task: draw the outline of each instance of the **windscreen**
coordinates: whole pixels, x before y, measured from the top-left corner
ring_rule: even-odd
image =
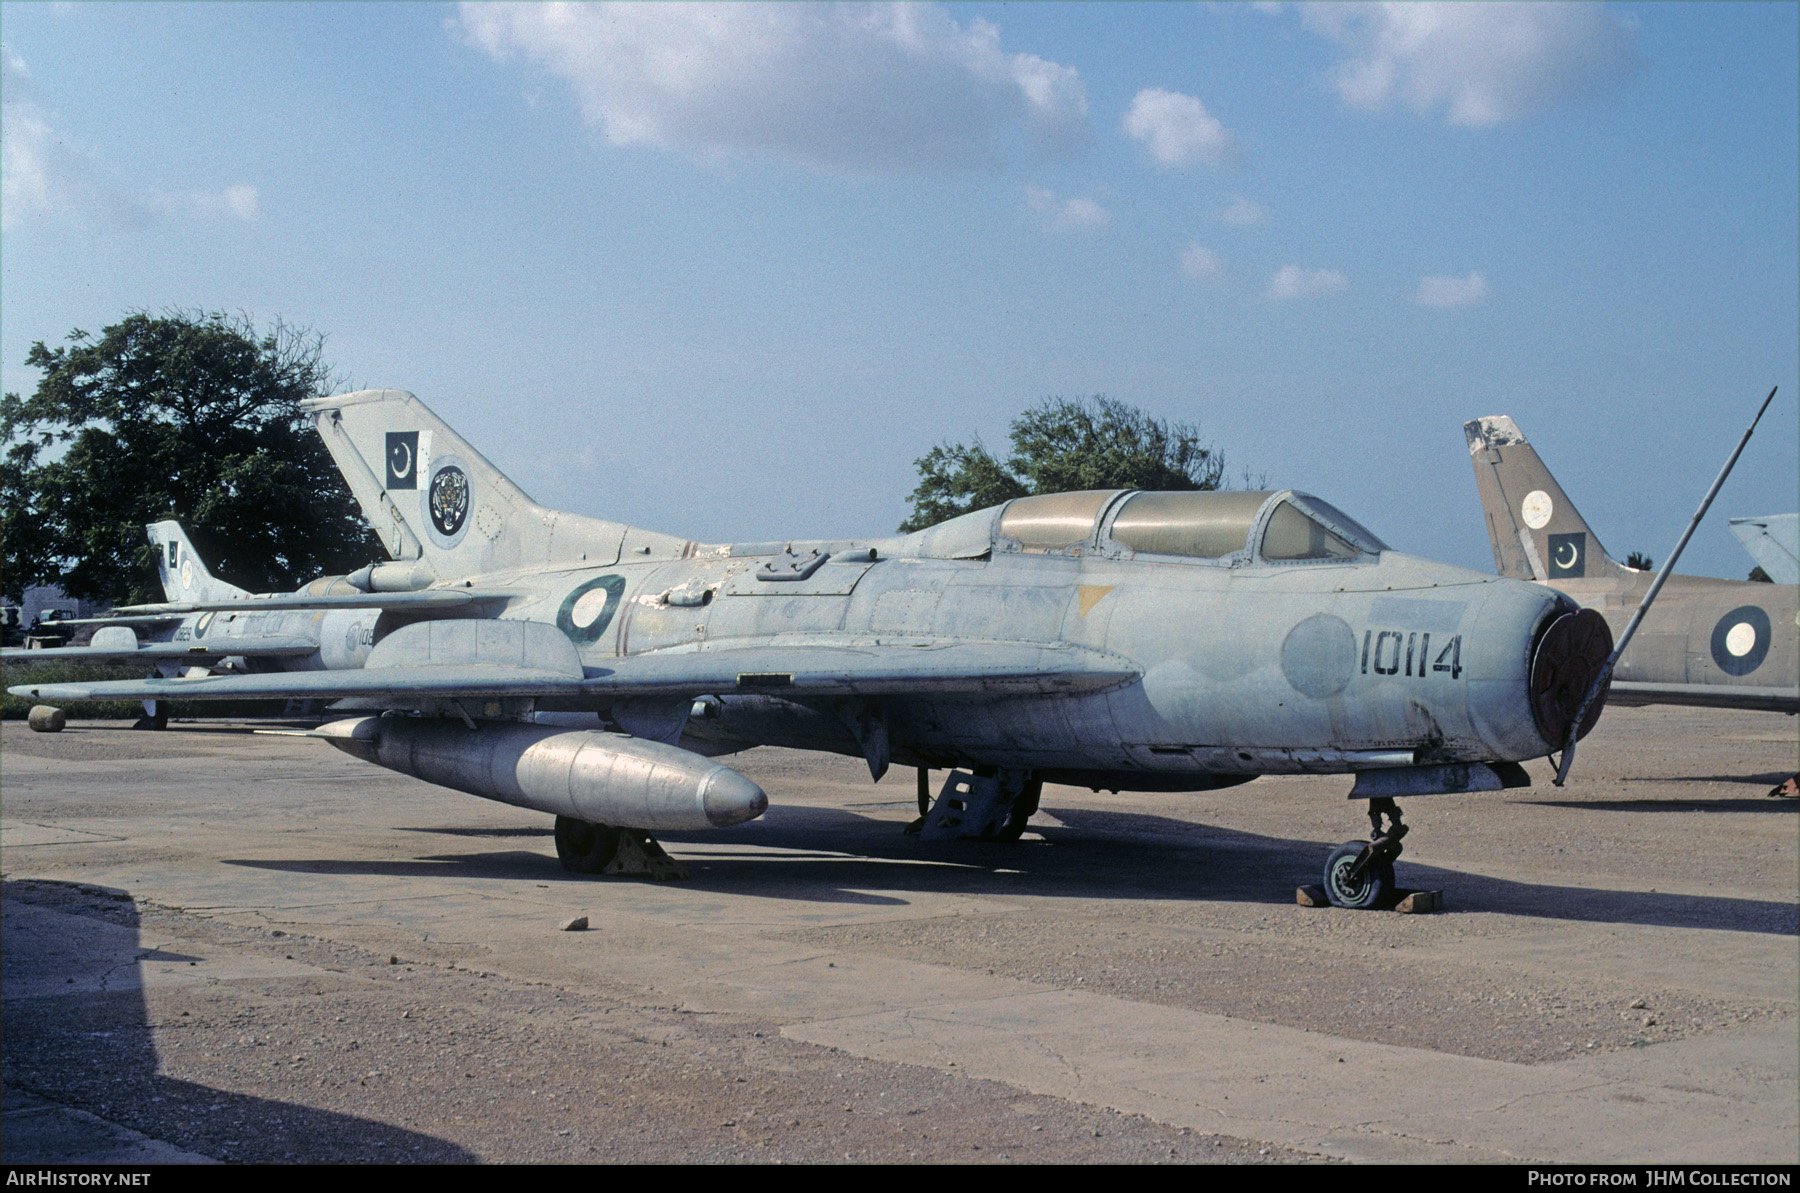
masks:
[[[1290,501],[1283,501],[1274,511],[1264,532],[1261,553],[1264,559],[1274,561],[1354,558],[1362,553],[1359,547],[1323,526]]]
[[[1325,521],[1330,523],[1357,541],[1365,550],[1384,551],[1389,549],[1387,544],[1363,525],[1331,504],[1309,494],[1296,494],[1296,500],[1301,506],[1322,516]]]

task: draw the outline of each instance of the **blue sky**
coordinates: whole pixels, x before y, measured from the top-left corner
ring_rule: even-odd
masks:
[[[0,373],[7,391],[29,391],[28,347],[144,309],[218,309],[313,327],[350,384],[412,389],[541,502],[712,541],[887,533],[903,518],[918,456],[943,439],[1004,445],[1010,418],[1045,397],[1104,394],[1201,427],[1232,466],[1332,499],[1405,551],[1492,568],[1460,425],[1476,415],[1512,414],[1613,553],[1664,556],[1764,393],[1783,390],[1680,570],[1741,577],[1750,567],[1723,520],[1800,506],[1800,5],[635,5],[0,4],[6,71]]]

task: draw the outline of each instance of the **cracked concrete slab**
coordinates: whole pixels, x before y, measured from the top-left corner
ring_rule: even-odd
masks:
[[[1170,1122],[1368,1161],[1395,1162],[1715,1163],[1778,1162],[1795,1146],[1797,1043],[1790,1023],[1763,1025],[1714,1040],[1544,1065],[1520,1065],[1406,1049],[1063,990],[1035,992],[786,1026],[789,1036],[854,1053],[1009,1079],[1034,1092],[1111,1106]],[[1728,1068],[1715,1063],[1721,1047],[1733,1058]]]

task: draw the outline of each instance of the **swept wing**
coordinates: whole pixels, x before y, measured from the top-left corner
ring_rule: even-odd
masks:
[[[1097,651],[1060,644],[966,642],[940,648],[850,643],[659,652],[608,661],[606,666],[583,669],[571,648],[563,660],[547,652],[520,651],[509,661],[498,653],[437,663],[419,651],[377,651],[361,670],[20,685],[13,693],[41,700],[123,699],[212,700],[259,698],[364,698],[396,702],[465,697],[671,697],[750,692],[818,696],[920,694],[967,695],[1093,691],[1134,681],[1140,674],[1128,661]],[[554,630],[536,623],[489,623]]]

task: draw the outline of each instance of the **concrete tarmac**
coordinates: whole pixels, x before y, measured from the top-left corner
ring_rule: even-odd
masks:
[[[86,722],[53,736],[0,728],[1,992],[4,1162],[261,1161],[1475,1162],[1792,1164],[1799,1160],[1800,826],[1795,803],[1764,794],[1797,768],[1796,721],[1779,715],[1652,707],[1608,710],[1561,790],[1538,761],[1533,789],[1401,801],[1411,832],[1398,868],[1401,885],[1444,891],[1446,909],[1429,916],[1303,908],[1293,898],[1335,845],[1368,831],[1346,777],[1267,778],[1215,794],[1115,795],[1051,786],[1023,842],[923,844],[900,830],[916,814],[910,771],[872,786],[861,761],[759,748],[732,760],[772,796],[765,818],[727,831],[662,838],[692,877],[668,883],[568,876],[556,866],[548,819],[369,767],[312,740],[255,735],[237,723],[175,724],[161,734]]]

